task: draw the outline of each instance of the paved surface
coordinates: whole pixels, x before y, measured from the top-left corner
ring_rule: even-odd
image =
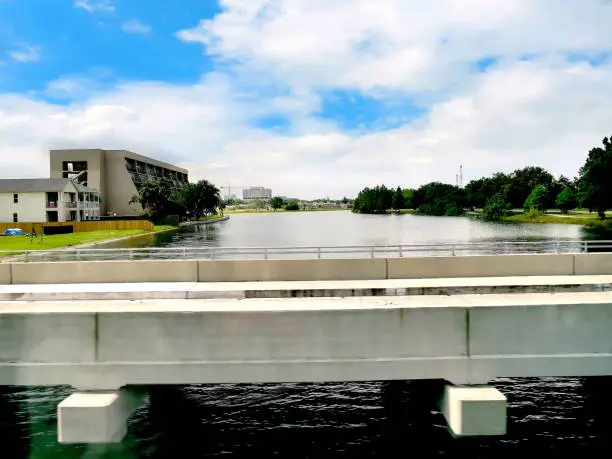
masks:
[[[593,276],[536,276],[514,277],[459,278],[339,281],[252,282],[220,282],[202,283],[188,282],[168,283],[164,282],[152,283],[41,284],[31,285],[0,285],[0,301],[54,301],[180,299],[210,299],[223,298],[236,299],[259,298],[326,297],[349,297],[427,295],[494,294],[528,293],[579,292],[601,292],[612,291],[612,275],[595,275]]]
[[[122,300],[65,302],[61,301],[20,302],[12,301],[0,301],[0,315],[5,314],[106,314],[135,312],[142,313],[238,312],[295,311],[331,311],[388,309],[467,308],[516,307],[525,306],[540,307],[550,305],[554,306],[567,305],[612,305],[612,292],[591,292],[585,293],[574,292],[570,293],[539,293],[438,296],[399,296],[388,298],[370,298],[364,297],[342,298],[295,298],[285,299],[275,298],[238,300],[234,299],[167,300]]]

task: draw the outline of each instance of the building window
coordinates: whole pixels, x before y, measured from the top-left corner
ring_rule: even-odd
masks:
[[[18,203],[19,201],[19,196],[16,192],[13,196],[14,203]]]
[[[17,213],[13,213],[13,222],[16,223],[18,222],[18,215]]]

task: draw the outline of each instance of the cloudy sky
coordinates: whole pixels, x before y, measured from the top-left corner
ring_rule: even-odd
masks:
[[[48,176],[48,149],[74,147],[128,149],[189,168],[192,179],[207,178],[218,184],[270,186],[276,194],[308,198],[353,196],[361,187],[381,183],[413,187],[432,180],[454,183],[459,163],[464,165],[466,181],[498,170],[507,171],[527,165],[540,165],[555,173],[575,176],[589,149],[612,131],[612,0],[171,0],[0,0],[0,178]]]

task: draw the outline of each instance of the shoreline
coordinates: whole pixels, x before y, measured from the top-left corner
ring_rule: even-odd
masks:
[[[231,215],[243,214],[268,213],[274,214],[283,213],[298,213],[321,212],[346,211],[350,211],[352,209],[336,208],[332,208],[330,209],[310,209],[290,211],[284,209],[272,210],[258,210],[254,209],[236,210],[225,210],[224,213]]]
[[[59,248],[50,250],[76,250],[96,247],[97,246],[103,245],[129,240],[141,238],[147,236],[166,233],[176,231],[180,229],[179,227],[171,227],[138,234],[109,239],[75,245],[76,246],[66,246]]]

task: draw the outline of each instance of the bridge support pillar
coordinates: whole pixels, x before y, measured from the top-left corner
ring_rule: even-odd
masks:
[[[79,443],[94,444],[120,443],[127,432],[127,421],[129,417],[142,401],[142,395],[125,388],[117,391],[92,391],[78,392],[71,395],[58,405],[58,442],[65,444],[75,444]]]
[[[506,423],[507,399],[500,391],[492,387],[484,386],[460,386],[446,385],[441,399],[440,408],[447,422],[451,434],[456,437],[479,436],[489,436],[504,435],[506,431]]]

